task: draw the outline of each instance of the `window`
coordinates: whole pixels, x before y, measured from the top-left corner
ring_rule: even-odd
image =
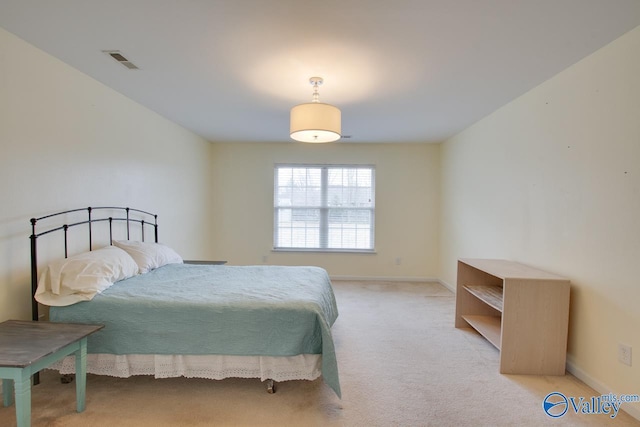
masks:
[[[275,165],[274,204],[274,249],[336,251],[374,251],[375,170],[373,166],[296,165]]]

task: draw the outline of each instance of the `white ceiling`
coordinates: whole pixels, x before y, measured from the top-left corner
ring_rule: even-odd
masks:
[[[0,0],[0,26],[132,99],[211,141],[288,141],[289,109],[296,104],[311,101],[309,77],[318,75],[326,80],[320,90],[320,100],[337,106],[342,110],[344,142],[441,142],[640,24],[640,0],[323,0]],[[132,72],[101,51],[118,50],[141,69]]]

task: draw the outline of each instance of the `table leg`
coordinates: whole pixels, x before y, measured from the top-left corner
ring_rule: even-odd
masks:
[[[5,407],[11,406],[13,404],[14,390],[14,381],[10,379],[3,379],[2,385],[3,395],[3,403]]]
[[[15,399],[16,411],[17,427],[29,427],[31,424],[31,369],[25,368],[20,371],[20,379],[16,379],[14,384],[15,390]]]
[[[86,367],[87,345],[87,338],[83,338],[80,342],[80,348],[75,353],[76,390],[77,412],[82,412],[85,410],[86,394]]]

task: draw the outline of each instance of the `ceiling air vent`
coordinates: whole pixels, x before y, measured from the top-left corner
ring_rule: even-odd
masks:
[[[132,70],[136,70],[139,69],[138,67],[121,54],[121,52],[117,50],[105,50],[103,52],[110,56],[115,60],[127,68]]]

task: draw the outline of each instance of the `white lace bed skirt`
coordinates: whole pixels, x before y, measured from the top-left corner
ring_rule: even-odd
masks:
[[[87,354],[87,373],[124,378],[136,375],[152,375],[156,378],[166,378],[183,376],[189,378],[202,378],[218,380],[229,378],[259,378],[263,381],[270,379],[276,381],[303,380],[316,380],[321,374],[322,355],[307,354],[285,357],[255,356],[199,355],[138,355]],[[51,365],[50,369],[58,370],[62,374],[75,374],[75,356],[69,356]]]

